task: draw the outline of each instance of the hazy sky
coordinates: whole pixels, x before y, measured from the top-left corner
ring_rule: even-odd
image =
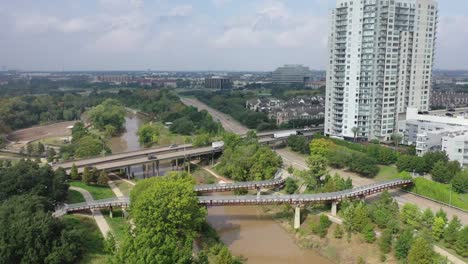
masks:
[[[327,20],[330,8],[335,4],[334,0],[55,0],[0,0],[0,67],[28,70],[139,70],[149,69],[156,70],[271,70],[282,64],[303,64],[315,69],[323,69],[326,65]],[[435,68],[454,69],[468,69],[468,0],[439,0],[439,21]]]

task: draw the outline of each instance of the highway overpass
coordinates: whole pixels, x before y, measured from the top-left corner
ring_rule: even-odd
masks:
[[[108,170],[125,169],[130,171],[129,167],[137,165],[151,165],[154,174],[157,171],[159,176],[159,162],[162,161],[184,159],[190,160],[190,159],[206,155],[213,155],[222,152],[222,148],[203,147],[201,148],[193,148],[192,144],[185,144],[179,146],[171,147],[153,148],[136,151],[121,153],[107,156],[84,159],[53,164],[53,169],[64,168],[69,174],[74,163],[78,169],[78,173],[82,173],[85,167],[90,167],[95,168],[98,170]],[[279,142],[285,142],[288,137],[276,138],[273,137],[275,133],[284,132],[284,131],[273,131],[261,133],[258,140],[262,144],[273,144]],[[301,133],[302,136],[311,137],[316,131],[302,129],[297,131]],[[155,159],[149,159],[149,156],[155,156]],[[285,130],[288,131],[295,131],[293,130]]]

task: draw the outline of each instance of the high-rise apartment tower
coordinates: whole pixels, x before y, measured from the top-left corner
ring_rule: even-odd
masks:
[[[332,10],[329,37],[329,62],[327,73],[325,135],[348,138],[389,140],[392,134],[397,132],[398,116],[405,113],[407,107],[414,107],[422,111],[428,111],[434,50],[438,11],[436,0],[337,0],[337,7]]]

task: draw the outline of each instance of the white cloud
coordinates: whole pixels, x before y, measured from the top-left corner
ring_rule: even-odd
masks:
[[[193,7],[190,5],[180,5],[171,9],[168,14],[173,17],[187,17],[191,15],[193,11]]]
[[[248,47],[281,47],[285,48],[306,47],[307,45],[324,46],[323,39],[326,39],[326,33],[323,29],[326,25],[326,18],[295,14],[284,5],[284,3],[276,1],[267,1],[258,7],[256,12],[251,17],[241,17],[228,24],[222,34],[214,40],[215,46],[225,48]]]
[[[217,8],[221,8],[232,2],[232,0],[212,0],[213,6],[214,4]]]

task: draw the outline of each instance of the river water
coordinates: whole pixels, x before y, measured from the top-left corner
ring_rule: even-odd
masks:
[[[211,225],[218,233],[221,239],[229,248],[234,255],[241,255],[247,258],[247,263],[256,264],[282,264],[286,263],[303,264],[309,263],[320,264],[331,264],[331,261],[321,256],[312,250],[302,249],[296,245],[292,236],[288,233],[277,223],[264,213],[261,208],[254,206],[230,206],[226,207],[214,207],[208,209],[208,221]],[[138,150],[142,148],[139,144],[137,133],[138,127],[144,124],[144,120],[137,115],[129,114],[125,120],[126,132],[119,136],[111,139],[108,144],[113,153],[117,153]],[[136,175],[141,175],[142,169],[137,167],[132,169]],[[163,173],[170,168],[163,168],[161,173]]]

